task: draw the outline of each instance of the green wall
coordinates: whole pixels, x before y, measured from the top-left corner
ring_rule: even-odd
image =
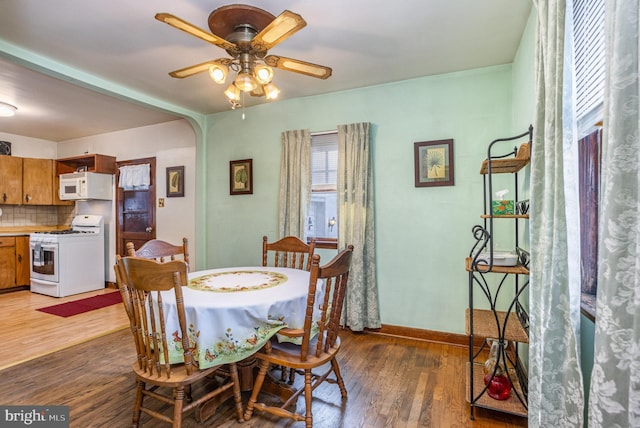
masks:
[[[373,159],[376,207],[377,270],[382,323],[447,332],[464,333],[464,313],[468,303],[468,282],[463,262],[473,243],[470,229],[480,221],[482,206],[482,183],[479,171],[487,146],[494,138],[512,135],[512,66],[505,65],[416,79],[389,84],[256,106],[245,110],[236,110],[209,116],[206,123],[205,176],[205,208],[207,267],[253,265],[260,262],[262,236],[276,237],[280,157],[280,133],[286,130],[308,128],[313,132],[334,129],[339,124],[367,121],[372,123]],[[447,187],[414,188],[414,142],[454,138],[455,185]],[[253,158],[255,192],[251,195],[229,196],[229,160]]]

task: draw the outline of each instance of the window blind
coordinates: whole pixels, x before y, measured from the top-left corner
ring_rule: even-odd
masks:
[[[335,190],[337,186],[337,167],[338,161],[337,138],[337,132],[311,135],[311,157],[312,191]]]
[[[595,124],[603,119],[604,105],[603,107],[605,76],[605,33],[604,29],[605,23],[605,0],[575,0],[573,13],[575,77],[576,81],[576,118],[578,122],[579,137],[589,132]]]

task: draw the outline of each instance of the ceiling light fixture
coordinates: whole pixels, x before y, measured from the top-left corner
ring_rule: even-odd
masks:
[[[285,40],[307,25],[304,19],[296,13],[286,10],[277,17],[266,11],[254,6],[235,4],[220,7],[211,12],[208,19],[210,33],[169,13],[159,13],[155,15],[156,19],[184,32],[224,49],[231,58],[219,58],[170,72],[171,77],[182,79],[200,73],[208,71],[212,80],[218,84],[223,84],[232,70],[235,74],[233,81],[224,92],[233,109],[241,106],[240,99],[244,105],[245,96],[264,97],[268,100],[275,100],[281,91],[273,84],[274,68],[281,69],[325,80],[332,75],[332,68],[296,59],[267,54],[269,50]]]
[[[240,100],[240,90],[237,86],[236,87],[235,82],[230,84],[228,88],[224,91],[224,93],[230,101],[236,101],[236,102]]]
[[[17,107],[13,106],[13,105],[2,102],[0,102],[0,117],[9,117],[14,116],[17,109]]]
[[[268,83],[262,87],[265,94],[266,99],[268,100],[272,100],[277,98],[280,92],[280,90],[272,83]]]
[[[209,74],[212,80],[217,83],[220,84],[224,83],[228,74],[228,67],[222,64],[216,64],[209,66]]]
[[[264,85],[268,84],[272,81],[274,74],[273,69],[267,65],[257,64],[254,68],[254,74],[259,83]]]
[[[257,81],[252,75],[245,71],[241,71],[236,77],[234,82],[236,87],[238,87],[241,91],[246,92],[250,92],[257,88]]]
[[[239,106],[240,97],[242,92],[249,93],[254,96],[263,96],[268,100],[274,100],[279,96],[280,90],[276,85],[272,83],[274,72],[272,68],[265,64],[259,63],[250,59],[248,59],[243,62],[237,61],[229,61],[225,64],[217,62],[209,65],[209,74],[212,80],[218,84],[224,84],[229,73],[229,70],[235,71],[236,75],[233,81],[224,92],[224,93],[231,103]]]

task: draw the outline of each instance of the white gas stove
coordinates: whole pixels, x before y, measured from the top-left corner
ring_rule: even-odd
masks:
[[[55,297],[62,297],[105,288],[105,269],[104,252],[105,242],[103,218],[97,215],[78,215],[72,220],[71,229],[46,232],[39,232],[30,234],[31,269],[31,291]]]

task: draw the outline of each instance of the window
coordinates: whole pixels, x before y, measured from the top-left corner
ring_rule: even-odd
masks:
[[[338,138],[336,131],[324,133],[311,134],[311,186],[312,190],[307,221],[307,238],[316,238],[316,246],[322,248],[337,248],[338,224],[337,199]]]
[[[604,0],[576,0],[574,4],[573,19],[576,97],[575,111],[578,128],[578,147],[579,169],[578,175],[580,212],[581,296],[583,313],[595,320],[595,297],[597,290],[597,259],[599,186],[601,175],[601,167],[600,162],[602,131],[601,127],[604,113],[605,52]]]
[[[576,83],[576,102],[575,111],[578,124],[578,137],[582,138],[593,131],[593,126],[603,119],[603,111],[605,67],[604,0],[575,0],[573,15],[575,77]]]
[[[597,130],[579,141],[578,149],[579,163],[579,187],[581,251],[581,286],[583,294],[595,295],[597,290],[598,216],[601,158],[601,148],[602,130]]]

